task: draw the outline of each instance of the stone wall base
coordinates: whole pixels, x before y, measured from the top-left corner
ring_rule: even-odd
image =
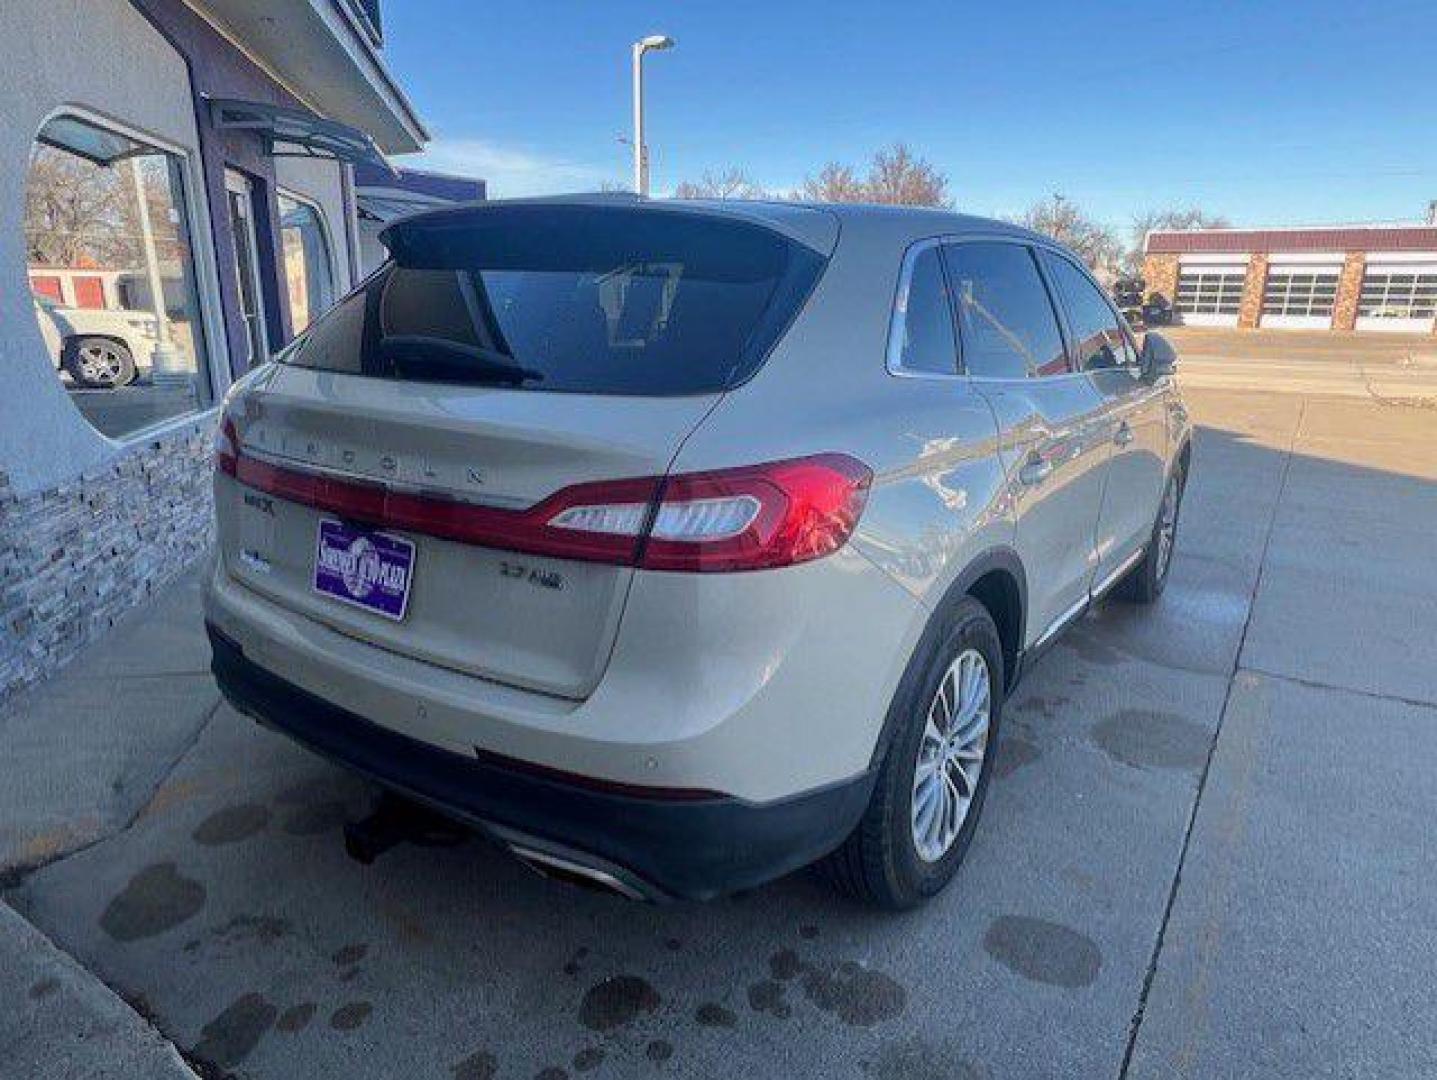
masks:
[[[211,420],[201,419],[163,436],[131,446],[105,466],[52,489],[19,495],[12,489],[7,475],[0,470],[0,701],[65,664],[130,610],[204,554],[212,542]]]

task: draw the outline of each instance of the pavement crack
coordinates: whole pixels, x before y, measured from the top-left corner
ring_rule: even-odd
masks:
[[[1437,702],[1343,685],[1324,682],[1255,667],[1243,666],[1241,671],[1271,679],[1312,689],[1352,695],[1374,700],[1427,710],[1437,711]]]
[[[1283,465],[1264,532],[1257,572],[1248,595],[1248,603],[1223,702],[1197,785],[1155,941],[1144,976],[1136,1008],[1130,1022],[1127,1040],[1118,1073],[1118,1080],[1126,1080],[1130,1070],[1149,998],[1182,879],[1199,809],[1205,792],[1217,746],[1231,702],[1238,673],[1242,671],[1241,658],[1250,629],[1277,520],[1286,490],[1296,447],[1306,418],[1307,400],[1304,396],[1284,452]]]
[[[17,890],[28,877],[50,866],[58,864],[124,835],[147,814],[159,792],[177,769],[194,749],[223,704],[223,697],[217,693],[215,700],[193,732],[174,754],[152,786],[143,802],[115,828],[71,848],[25,863],[19,863],[0,869],[0,895]]]

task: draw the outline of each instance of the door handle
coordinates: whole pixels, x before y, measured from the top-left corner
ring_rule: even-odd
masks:
[[[1134,438],[1133,430],[1128,422],[1124,420],[1117,429],[1114,436],[1114,441],[1119,447],[1124,447],[1130,444]]]
[[[1031,487],[1042,484],[1051,474],[1053,470],[1053,462],[1035,453],[1031,454],[1021,467],[1019,473],[1019,480],[1023,485]]]

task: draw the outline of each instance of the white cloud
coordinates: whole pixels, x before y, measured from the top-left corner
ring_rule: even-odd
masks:
[[[396,164],[482,179],[487,182],[489,198],[498,198],[598,190],[605,182],[618,183],[623,180],[620,162],[610,169],[591,163],[562,160],[517,147],[501,145],[484,139],[438,137],[422,153],[394,159]]]

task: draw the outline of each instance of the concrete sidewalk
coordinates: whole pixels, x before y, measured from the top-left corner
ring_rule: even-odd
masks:
[[[544,883],[487,845],[397,849],[365,868],[343,856],[339,825],[368,807],[369,788],[220,705],[208,677],[193,579],[159,600],[83,661],[0,717],[0,855],[15,908],[122,997],[142,1004],[162,1033],[209,1072],[274,1077],[734,1076],[961,1078],[1407,1077],[1437,1075],[1430,973],[1437,955],[1437,878],[1429,824],[1437,805],[1424,764],[1437,759],[1437,579],[1431,572],[1431,537],[1437,534],[1437,421],[1431,411],[1295,393],[1195,393],[1189,399],[1201,428],[1173,577],[1162,603],[1147,609],[1108,604],[1084,620],[1039,665],[1005,710],[1002,756],[977,840],[957,886],[920,911],[894,918],[854,908],[803,874],[722,903],[649,908]],[[67,1052],[88,1019],[61,1011],[29,1021],[25,1045]],[[0,923],[0,972],[31,946]],[[117,1031],[145,1046],[154,1034],[134,1014]]]
[[[63,1080],[130,1080],[141,1077],[157,1080],[197,1080],[173,1046],[135,1011],[4,903],[0,903],[0,999],[6,1003],[0,1014],[0,1073],[7,1077]]]

